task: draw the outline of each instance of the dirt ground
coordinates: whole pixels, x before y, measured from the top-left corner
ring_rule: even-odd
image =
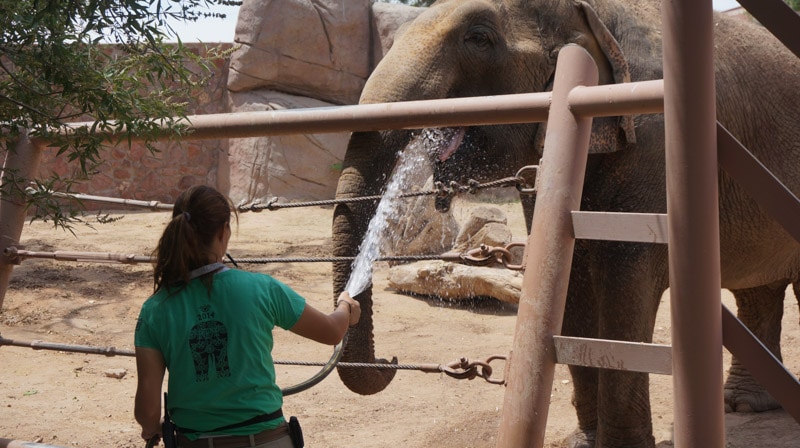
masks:
[[[310,390],[285,398],[284,413],[300,417],[308,447],[495,447],[505,388],[481,380],[457,380],[440,373],[400,370],[388,388],[375,396],[358,396],[345,388],[335,373]],[[144,447],[132,414],[136,380],[135,362],[132,357],[79,354],[0,346],[0,437],[68,447]],[[134,265],[28,260],[16,267],[0,318],[0,333],[4,338],[132,349],[134,323],[141,305],[152,289],[150,265]],[[493,301],[457,303],[400,295],[386,286],[386,267],[379,263],[375,275],[376,350],[379,357],[398,356],[400,364],[446,364],[464,357],[482,360],[494,354],[507,354],[513,340],[516,306]],[[329,256],[331,208],[298,208],[243,214],[228,251],[235,257]],[[25,227],[22,238],[25,249],[41,251],[64,250],[148,254],[153,248],[168,216],[164,213],[128,212],[117,222],[75,228],[75,236],[39,222]],[[761,414],[727,415],[727,447],[763,448],[800,446],[800,427],[783,410]],[[321,309],[331,308],[330,264],[326,263],[243,265],[243,269],[267,272],[291,285]],[[570,400],[572,389],[566,367],[558,365],[547,428],[547,447],[557,447],[574,428],[576,422]],[[658,447],[671,447],[672,387],[671,377],[651,375],[654,430]],[[325,361],[332,350],[278,329],[275,360]],[[784,355],[789,369],[800,372],[800,330],[796,300],[788,295],[784,323]],[[279,365],[277,369],[281,386],[293,385],[311,376],[318,368]],[[656,342],[669,343],[669,303],[665,295],[656,326]],[[524,237],[524,226],[518,204],[494,204],[506,210],[515,237]],[[500,361],[492,364],[496,375],[501,377],[505,365]],[[120,379],[106,375],[117,368],[128,372]],[[458,213],[463,215],[470,204],[461,202]],[[731,297],[726,293],[723,300],[733,309]]]

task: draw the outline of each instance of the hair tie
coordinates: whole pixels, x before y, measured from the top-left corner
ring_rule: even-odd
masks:
[[[191,216],[190,213],[185,211],[186,212],[183,212],[184,219],[188,222],[191,220]]]

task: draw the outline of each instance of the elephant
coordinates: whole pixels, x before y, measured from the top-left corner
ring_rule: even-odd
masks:
[[[440,0],[399,30],[393,46],[371,73],[360,96],[360,104],[537,92],[550,90],[559,49],[575,43],[590,53],[599,70],[599,84],[663,79],[660,2],[653,0]],[[756,24],[714,14],[717,119],[795,194],[800,193],[800,128],[794,123],[800,112],[800,62],[771,35]],[[651,343],[659,301],[669,285],[668,246],[655,244],[578,240],[575,246],[562,331],[564,335]],[[800,275],[800,245],[723,171],[719,173],[721,287],[731,290],[737,300],[739,318],[779,357],[780,318],[786,287]],[[664,115],[644,114],[594,120],[580,208],[586,211],[666,213]],[[570,366],[578,427],[566,443],[571,447],[654,447],[647,374]],[[541,156],[545,125],[533,123],[443,129],[442,134],[452,136],[430,152],[430,162],[438,181],[474,179],[485,181],[513,175],[520,167],[537,163]],[[381,194],[399,152],[420,133],[414,130],[354,131],[348,143],[336,195],[339,199]],[[335,205],[332,227],[334,256],[354,257],[376,204],[360,202]],[[726,408],[732,411],[761,411],[779,406],[736,360],[725,383]],[[361,322],[349,332],[343,360],[362,362],[397,362],[375,358],[371,289],[356,296],[363,308]],[[341,380],[355,393],[370,394],[382,391],[393,378],[393,369],[338,369]],[[334,296],[344,289],[352,267],[346,261],[333,264]],[[529,223],[536,200],[525,195],[520,202]],[[446,211],[450,201],[439,199],[436,208]]]

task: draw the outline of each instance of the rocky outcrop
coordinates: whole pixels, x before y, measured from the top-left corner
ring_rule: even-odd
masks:
[[[482,244],[489,246],[504,246],[511,242],[512,236],[511,232],[507,225],[507,220],[505,214],[499,209],[495,207],[487,207],[481,206],[474,209],[467,220],[462,227],[455,241],[454,251],[461,252],[465,252],[470,249],[478,247]]]
[[[448,251],[453,245],[459,232],[459,224],[451,212],[443,213],[436,211],[434,202],[430,196],[421,196],[416,198],[399,201],[396,213],[397,218],[388,224],[387,239],[388,252],[397,255],[425,255],[440,254]],[[430,191],[433,187],[432,175],[425,179],[426,173],[422,170],[417,170],[416,179],[409,179],[409,185],[417,185],[417,187],[412,187],[410,191]]]
[[[243,201],[248,202],[269,197],[284,200],[323,200],[332,198],[331,186],[336,186],[349,135],[345,133],[329,133],[325,134],[301,134],[235,139],[230,139],[229,148],[230,197],[236,202]],[[238,112],[323,107],[331,105],[318,100],[269,90],[256,90],[245,93],[230,93],[231,103]]]
[[[369,0],[245,0],[240,8],[235,40],[239,47],[231,57],[228,85],[230,93],[229,111],[274,110],[356,104],[367,77],[392,44],[395,32],[403,23],[416,17],[423,9],[397,4],[373,3]],[[349,132],[336,134],[273,136],[231,140],[229,156],[230,178],[229,196],[236,202],[248,202],[276,197],[300,200],[333,199]]]
[[[233,93],[257,89],[270,89],[317,99],[335,104],[355,104],[370,70],[369,64],[370,46],[370,0],[245,0],[240,9],[236,29],[235,42],[241,46],[231,57],[228,87]]]

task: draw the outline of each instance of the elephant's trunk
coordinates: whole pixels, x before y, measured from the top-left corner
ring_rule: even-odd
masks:
[[[392,145],[385,141],[398,137],[398,133],[359,132],[353,134],[348,147],[336,195],[338,199],[380,194],[395,163],[395,155],[399,142]],[[356,257],[371,218],[375,213],[378,202],[357,202],[335,205],[333,221],[333,254],[338,257]],[[369,363],[389,361],[375,358],[373,328],[372,290],[371,285],[354,298],[360,302],[362,309],[360,323],[348,331],[348,341],[341,361]],[[374,394],[384,389],[392,380],[396,371],[391,369],[340,368],[338,370],[343,383],[351,390],[362,395]],[[335,298],[345,289],[352,270],[350,262],[338,262],[333,264],[333,281]],[[395,357],[392,362],[398,362]]]
[[[447,86],[453,74],[448,65],[439,63],[444,54],[431,54],[426,47],[441,37],[436,35],[423,39],[408,39],[396,41],[392,49],[375,69],[366,83],[359,102],[363,104],[396,102],[445,97]],[[351,137],[343,163],[343,170],[338,183],[337,199],[381,194],[396,163],[398,152],[404,149],[409,139],[409,131],[385,131],[381,132],[355,132]],[[335,256],[348,257],[356,256],[370,221],[377,208],[377,202],[339,204],[334,208],[333,229],[333,252]],[[360,323],[350,330],[342,361],[375,363],[373,328],[372,291],[369,287],[354,298],[361,303],[362,311]],[[348,389],[361,394],[374,394],[384,389],[393,378],[396,370],[387,369],[339,368],[339,375]],[[347,262],[334,263],[334,291],[336,296],[345,289],[351,273],[351,264]],[[435,7],[422,14],[412,26],[424,27],[437,20]],[[409,60],[410,55],[418,56]]]

